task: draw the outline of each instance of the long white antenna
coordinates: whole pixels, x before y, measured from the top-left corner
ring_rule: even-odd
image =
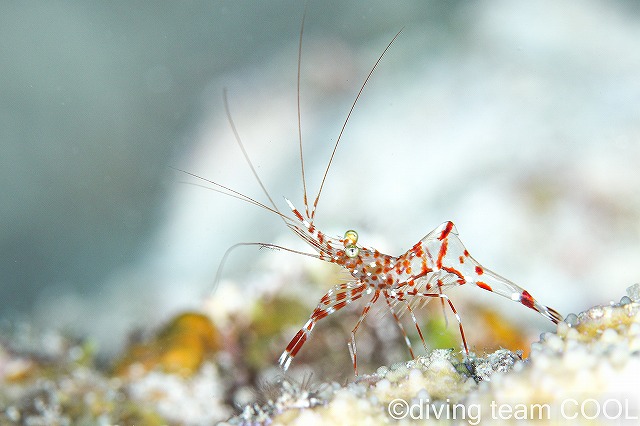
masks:
[[[352,113],[367,83],[380,62],[387,51],[403,30],[402,28],[392,39],[381,54],[372,68],[361,86],[355,99],[349,111],[338,136],[328,163],[324,173],[318,193],[314,201],[310,217],[312,223],[315,216],[316,210],[321,193],[330,168],[340,141]]]
[[[302,133],[301,126],[301,116],[300,95],[301,73],[301,67],[302,47],[304,28],[305,21],[308,3],[305,3],[305,7],[302,19],[299,37],[297,72],[297,108],[298,130],[299,151],[300,155],[301,174],[303,187],[303,200],[305,207],[305,213],[307,218],[309,218],[309,208],[308,204],[305,171],[303,153]]]

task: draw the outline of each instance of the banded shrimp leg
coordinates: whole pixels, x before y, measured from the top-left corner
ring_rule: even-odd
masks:
[[[413,359],[415,355],[407,334],[392,304],[392,300],[401,300],[384,290],[374,290],[362,283],[348,282],[336,286],[327,292],[313,312],[310,318],[292,339],[279,359],[279,363],[286,372],[291,362],[308,338],[319,320],[324,318],[365,295],[374,294],[366,304],[357,322],[351,332],[351,338],[347,343],[353,366],[354,374],[358,375],[357,358],[356,333],[364,321],[372,307],[382,294],[393,317],[403,337],[405,343]],[[410,306],[406,304],[426,350],[427,347],[421,330]]]

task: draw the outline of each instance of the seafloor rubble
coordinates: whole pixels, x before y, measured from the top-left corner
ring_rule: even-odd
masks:
[[[461,362],[450,350],[437,350],[411,361],[380,368],[374,374],[357,377],[355,381],[343,387],[335,383],[318,385],[310,388],[287,380],[282,381],[280,395],[263,405],[248,405],[240,415],[229,420],[229,424],[269,423],[274,424],[378,424],[440,421],[446,424],[462,424],[521,423],[534,420],[546,424],[566,424],[570,422],[597,424],[638,424],[640,417],[640,391],[637,380],[640,374],[640,285],[634,285],[618,304],[594,307],[577,315],[571,315],[559,325],[556,333],[544,333],[539,341],[532,345],[529,359],[522,360],[518,354],[505,350],[499,350],[484,357],[471,357]]]
[[[529,358],[524,358],[521,352],[501,349],[487,355],[463,358],[451,349],[437,349],[413,360],[380,367],[372,374],[347,379],[347,384],[297,381],[287,376],[262,387],[261,403],[252,402],[241,405],[244,394],[247,401],[255,400],[255,388],[243,384],[251,383],[265,367],[247,357],[246,350],[228,343],[229,335],[223,335],[203,314],[189,313],[176,317],[154,336],[131,345],[125,354],[106,366],[96,358],[89,343],[54,334],[29,337],[27,329],[0,338],[0,425],[208,425],[223,421],[229,424],[386,424],[438,421],[447,424],[522,423],[531,419],[543,424],[637,424],[640,417],[640,391],[636,383],[640,374],[640,285],[634,285],[619,303],[593,307],[560,323],[555,333],[543,333],[540,340],[531,346]],[[253,341],[244,330],[241,335],[259,349],[265,345],[260,339]],[[246,365],[239,365],[233,354],[235,349]]]

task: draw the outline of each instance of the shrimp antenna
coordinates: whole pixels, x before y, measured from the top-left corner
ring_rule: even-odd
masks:
[[[258,246],[261,248],[269,248],[298,254],[318,259],[321,257],[317,254],[304,252],[269,243],[253,242],[241,242],[233,245],[226,250],[221,260],[215,275],[214,282],[210,294],[214,293],[219,283],[223,268],[231,252],[240,247],[247,246]]]
[[[330,168],[340,141],[352,113],[362,93],[370,78],[387,51],[403,30],[402,28],[392,39],[388,44],[371,69],[360,88],[356,97],[352,104],[350,109],[344,122],[337,138],[331,155],[323,176],[319,190],[313,204],[310,219],[313,221],[321,193]]]
[[[285,219],[285,223],[291,222],[295,222],[295,220],[279,211],[260,202],[242,193],[214,181],[182,169],[171,166],[167,166],[170,168],[198,179],[214,186],[208,186],[208,185],[190,182],[181,182],[187,184],[197,186],[235,198],[256,206],[273,213]]]
[[[234,136],[236,142],[241,150],[245,160],[250,168],[253,175],[275,211],[282,217],[283,217],[277,206],[273,200],[259,176],[246,150],[235,125],[230,110],[227,95],[227,89],[223,88],[223,100],[226,116]]]
[[[304,201],[306,217],[309,217],[309,208],[308,204],[305,171],[303,153],[302,133],[301,126],[301,114],[300,95],[301,73],[302,44],[303,40],[304,27],[308,4],[308,2],[305,2],[305,8],[303,14],[299,37],[297,69],[297,109],[298,131],[299,150],[300,156],[301,173],[303,188],[303,201]]]

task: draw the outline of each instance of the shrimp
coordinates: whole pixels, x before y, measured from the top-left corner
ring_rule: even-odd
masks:
[[[288,198],[284,198],[293,216],[282,213],[272,199],[255,170],[237,130],[229,108],[226,90],[222,93],[227,118],[236,142],[259,185],[269,201],[269,206],[228,187],[184,170],[180,171],[213,185],[210,189],[245,201],[273,213],[282,219],[286,226],[313,249],[313,253],[294,250],[268,243],[238,243],[225,252],[222,263],[233,249],[241,245],[255,245],[289,251],[339,265],[350,274],[351,280],[332,287],[320,300],[307,321],[286,347],[278,361],[285,372],[310,336],[319,321],[363,297],[368,299],[352,331],[348,346],[355,375],[358,374],[356,334],[374,304],[382,298],[396,322],[412,357],[415,357],[409,338],[399,318],[406,311],[410,317],[426,350],[426,341],[413,311],[433,299],[439,299],[444,309],[447,305],[456,319],[466,356],[469,351],[461,319],[453,303],[445,293],[451,287],[474,285],[484,290],[506,297],[535,311],[556,324],[564,319],[557,311],[536,301],[528,291],[483,266],[471,256],[459,238],[457,229],[451,221],[444,222],[401,255],[393,256],[359,244],[357,231],[347,230],[342,237],[329,237],[314,226],[315,214],[326,179],[346,126],[367,83],[387,51],[398,37],[402,30],[393,37],[368,73],[353,102],[336,140],[316,196],[312,204],[308,202],[304,163],[300,106],[300,71],[305,14],[302,19],[298,49],[297,97],[298,139],[304,206],[303,212],[299,211]]]

